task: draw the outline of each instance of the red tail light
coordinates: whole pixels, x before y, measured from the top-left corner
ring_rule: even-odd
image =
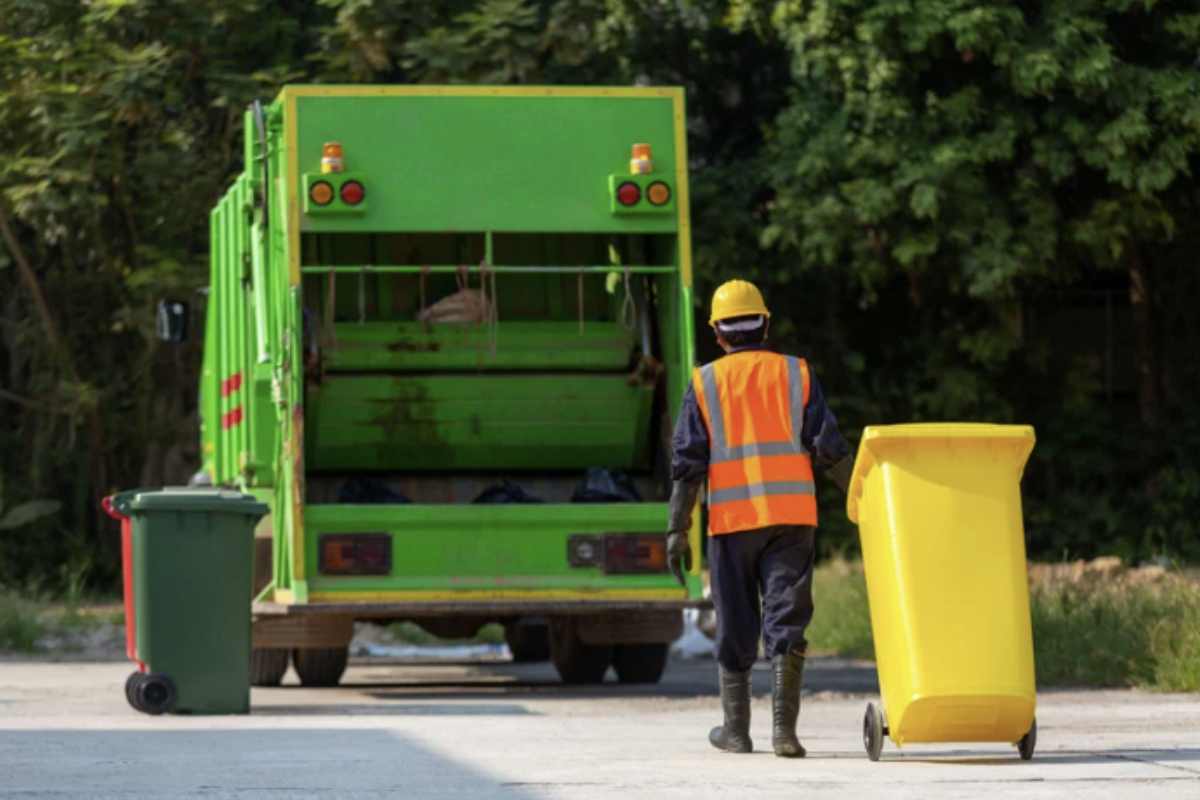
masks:
[[[365,188],[361,182],[354,180],[349,180],[342,184],[340,191],[340,195],[342,200],[345,204],[353,206],[361,203],[365,197]]]
[[[641,188],[635,183],[626,181],[620,184],[617,189],[617,198],[620,203],[625,206],[632,206],[637,204],[641,198]]]
[[[327,534],[319,536],[319,573],[327,575],[390,575],[391,568],[392,537],[385,533],[364,533],[360,534]]]
[[[610,534],[604,537],[604,572],[613,574],[661,573],[667,571],[665,536],[658,534],[628,535]]]

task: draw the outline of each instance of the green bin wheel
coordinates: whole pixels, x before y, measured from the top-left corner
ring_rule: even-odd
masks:
[[[882,752],[884,733],[882,713],[873,703],[867,703],[863,721],[863,741],[866,752],[871,761],[878,761]]]
[[[523,624],[518,622],[504,625],[505,641],[509,648],[514,662],[523,663],[529,663],[547,661],[550,657],[549,633],[547,626],[543,624]]]
[[[1037,723],[1035,717],[1030,729],[1020,740],[1017,744],[1018,749],[1021,759],[1027,761],[1032,759],[1036,744],[1037,738]]]
[[[652,684],[660,681],[668,661],[669,649],[668,643],[643,643],[639,644],[622,644],[615,647],[613,658],[613,666],[619,681],[628,684]]]
[[[348,658],[348,646],[339,648],[300,648],[292,651],[292,663],[302,685],[308,687],[332,687],[337,685],[346,669]]]
[[[550,624],[550,643],[551,659],[562,681],[569,684],[589,684],[602,682],[612,659],[614,648],[610,645],[592,645],[584,643],[579,637],[575,626],[567,622],[555,622]]]
[[[159,715],[172,710],[176,703],[178,695],[175,685],[169,676],[159,673],[154,673],[144,676],[138,681],[134,692],[138,709],[150,715]]]
[[[267,687],[279,686],[283,677],[287,670],[289,661],[289,651],[285,648],[253,648],[251,652],[250,665],[250,681],[252,686]]]
[[[143,709],[139,706],[137,696],[137,688],[143,676],[140,671],[134,671],[128,677],[125,683],[125,694],[127,701],[134,710],[142,711]]]

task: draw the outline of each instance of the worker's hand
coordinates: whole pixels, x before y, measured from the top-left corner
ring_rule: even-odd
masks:
[[[667,558],[668,565],[672,573],[681,586],[686,586],[685,572],[691,568],[691,550],[687,531],[676,531],[668,533],[666,542]]]
[[[854,454],[845,456],[827,469],[827,474],[840,489],[844,492],[848,492],[855,461]]]

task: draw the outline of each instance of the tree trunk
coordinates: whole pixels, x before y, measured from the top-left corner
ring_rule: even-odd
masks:
[[[1155,312],[1152,301],[1150,265],[1144,262],[1136,247],[1131,246],[1128,260],[1129,288],[1135,336],[1135,357],[1139,410],[1141,421],[1146,428],[1156,429],[1161,421],[1161,398],[1159,388],[1159,370],[1155,331]]]

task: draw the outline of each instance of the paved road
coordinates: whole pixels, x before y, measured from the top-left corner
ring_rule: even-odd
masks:
[[[662,686],[629,688],[613,684],[583,689],[561,687],[547,665],[358,663],[351,667],[343,688],[313,691],[295,686],[253,690],[253,714],[242,717],[147,717],[128,709],[123,696],[124,664],[0,663],[0,797],[241,798],[249,797],[456,798],[763,798],[885,797],[894,798],[1043,798],[1200,798],[1200,695],[1160,695],[1130,692],[1047,692],[1039,698],[1039,748],[1033,762],[1019,762],[1013,748],[995,745],[888,746],[879,764],[865,759],[860,738],[862,707],[875,689],[871,666],[813,658],[802,712],[802,737],[811,755],[801,762],[778,759],[769,753],[768,674],[757,671],[753,731],[757,752],[745,757],[711,751],[704,736],[717,717],[712,661],[674,661]]]

